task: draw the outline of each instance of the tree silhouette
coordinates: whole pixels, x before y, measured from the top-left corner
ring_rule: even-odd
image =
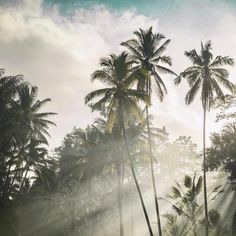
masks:
[[[158,33],[156,34],[152,32],[152,26],[147,31],[140,29],[134,32],[136,38],[121,43],[121,45],[126,47],[131,53],[132,59],[137,68],[140,68],[148,72],[148,76],[138,77],[137,86],[138,89],[144,91],[147,95],[151,96],[153,87],[152,84],[154,79],[158,96],[158,98],[162,101],[164,96],[167,92],[165,85],[159,73],[165,73],[173,75],[177,75],[172,71],[163,65],[172,66],[171,57],[163,55],[164,51],[165,51],[167,46],[170,42],[170,38],[163,43],[162,42],[165,38],[165,36]],[[148,131],[148,137],[151,168],[152,183],[153,187],[155,204],[159,235],[162,236],[161,224],[157,194],[155,177],[154,173],[153,158],[153,153],[151,141],[151,137],[149,116],[148,105],[146,105],[146,119]]]
[[[214,97],[217,97],[224,100],[224,94],[220,86],[220,85],[229,90],[233,93],[234,86],[228,79],[229,72],[222,66],[228,65],[232,66],[234,63],[233,59],[227,56],[224,57],[220,56],[216,56],[214,59],[211,50],[212,50],[210,40],[205,45],[201,44],[201,50],[199,55],[195,49],[185,52],[185,55],[189,58],[193,65],[189,67],[176,78],[175,82],[178,84],[180,83],[182,78],[186,79],[190,87],[190,89],[185,97],[185,101],[186,105],[191,104],[201,88],[201,99],[203,110],[203,181],[204,191],[205,213],[205,235],[208,236],[208,214],[206,172],[206,143],[205,139],[206,121],[206,112],[210,110],[212,106]]]
[[[128,60],[127,53],[123,52],[117,56],[113,54],[108,58],[101,59],[100,63],[103,68],[104,69],[95,71],[92,76],[92,80],[99,80],[106,84],[110,85],[110,87],[105,88],[94,91],[88,94],[85,98],[85,104],[89,103],[92,110],[96,110],[100,111],[104,114],[107,114],[108,120],[108,129],[112,131],[112,128],[116,127],[122,135],[124,140],[126,151],[130,164],[132,174],[139,196],[145,217],[149,231],[150,235],[153,235],[152,229],[150,223],[146,208],[137,178],[135,173],[133,161],[130,153],[128,141],[125,126],[132,115],[137,117],[142,118],[142,113],[137,103],[138,101],[149,102],[149,96],[141,91],[131,88],[134,82],[137,78],[137,76],[143,76],[141,69],[132,69],[132,61]],[[94,99],[98,97],[103,97],[95,103],[90,103]],[[121,227],[121,233],[122,231],[122,225]]]

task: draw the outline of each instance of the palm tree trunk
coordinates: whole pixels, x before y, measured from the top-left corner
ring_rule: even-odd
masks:
[[[26,171],[21,184],[19,190],[20,192],[23,187],[26,180],[29,169],[29,164],[26,169]]]
[[[119,215],[120,231],[120,236],[123,236],[124,234],[124,229],[123,212],[122,198],[123,192],[123,179],[121,173],[121,161],[119,161],[121,160],[117,161],[116,165],[117,173],[117,178],[118,194],[118,203]]]
[[[88,176],[88,197],[90,202],[92,198],[92,181],[93,175],[92,177],[91,171]],[[93,220],[92,219],[87,221],[89,226],[89,236],[92,236],[93,234],[93,230],[92,225],[93,227],[93,222],[92,222]],[[74,209],[73,212],[73,216],[75,215],[74,213]],[[91,210],[90,208],[89,210]]]
[[[4,200],[7,195],[8,190],[10,186],[10,181],[11,183],[10,178],[10,173],[12,165],[10,161],[7,172],[6,180],[4,184],[2,195],[2,197]]]
[[[203,108],[203,177],[204,193],[204,197],[205,215],[205,236],[208,236],[208,211],[207,194],[206,177],[206,145],[205,135],[206,129],[206,103],[204,103]]]
[[[133,212],[134,208],[133,210],[134,206],[133,208],[133,203],[131,203],[132,205],[131,218],[131,236],[134,236],[134,217]]]
[[[196,236],[197,236],[196,222],[195,218],[194,220],[195,215],[193,214],[192,213],[192,218],[191,218],[193,229],[193,235]]]
[[[161,222],[160,219],[159,205],[158,202],[157,193],[155,177],[154,173],[153,158],[152,152],[151,135],[150,128],[149,117],[148,106],[145,107],[146,113],[146,118],[148,131],[148,135],[149,151],[151,163],[151,173],[153,189],[155,203],[156,213],[158,228],[159,236],[162,236]]]
[[[146,207],[144,203],[143,197],[141,191],[135,172],[133,162],[130,153],[129,149],[128,142],[126,135],[124,124],[123,111],[122,103],[120,103],[121,115],[121,125],[124,141],[125,142],[125,146],[127,154],[130,164],[132,175],[138,192],[140,200],[145,217],[149,232],[150,236],[153,236],[153,233],[150,222]]]

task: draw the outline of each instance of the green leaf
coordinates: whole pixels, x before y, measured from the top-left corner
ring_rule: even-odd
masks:
[[[172,187],[173,197],[177,198],[181,197],[181,193],[180,192],[176,187]]]
[[[196,188],[195,190],[197,195],[201,192],[202,188],[202,176],[200,176],[197,183]]]
[[[187,188],[191,188],[192,184],[192,179],[189,175],[185,175],[184,182],[184,186]]]

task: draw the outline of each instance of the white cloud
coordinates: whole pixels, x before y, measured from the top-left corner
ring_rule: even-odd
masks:
[[[152,25],[156,29],[164,33],[173,40],[167,52],[173,57],[174,69],[178,73],[189,65],[183,54],[184,50],[199,47],[201,40],[205,41],[209,39],[213,40],[213,46],[219,54],[229,54],[234,57],[236,53],[235,41],[236,35],[234,31],[236,24],[235,16],[229,9],[218,6],[209,13],[209,8],[200,9],[201,15],[196,14],[197,10],[191,7],[179,9],[174,15],[163,15],[159,18],[145,16],[133,11],[115,12],[100,6],[89,10],[77,9],[72,17],[61,16],[55,8],[50,11],[44,11],[40,0],[34,1],[24,0],[20,5],[8,7],[0,7],[0,64],[11,74],[24,74],[26,79],[39,87],[41,98],[50,97],[54,100],[46,109],[59,113],[55,120],[59,127],[51,129],[52,138],[51,146],[58,145],[63,136],[75,126],[84,126],[93,120],[96,114],[91,115],[90,109],[84,106],[84,97],[89,91],[101,85],[90,83],[90,75],[97,66],[99,58],[113,52],[121,51],[120,42],[132,37],[132,32],[139,28],[146,28]],[[184,96],[186,92],[187,86],[182,84],[178,89],[173,84],[171,77],[165,77],[169,92],[165,100],[161,105],[155,98],[153,102],[152,113],[157,117],[156,122],[161,125],[165,125],[171,134],[180,135],[193,135],[195,140],[199,141],[201,137],[201,106],[196,102],[193,106],[186,108],[184,104]],[[214,130],[217,126],[210,124],[208,130]],[[211,116],[210,120],[215,119]]]

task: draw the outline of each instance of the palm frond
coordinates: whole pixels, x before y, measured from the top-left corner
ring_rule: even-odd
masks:
[[[42,108],[45,104],[51,101],[51,100],[52,99],[48,98],[41,101],[39,99],[32,107],[32,111],[36,112],[37,111]]]
[[[142,60],[143,56],[138,50],[136,47],[131,45],[131,42],[136,42],[133,40],[129,40],[129,41],[121,43],[121,45],[127,48],[133,55],[135,59],[139,58],[137,59]]]
[[[92,103],[89,105],[92,109],[92,111],[96,111],[95,110],[103,112],[105,108],[105,104],[111,100],[110,93],[105,93],[107,94],[98,101],[94,103]]]
[[[163,89],[158,80],[155,80],[156,84],[156,90],[158,97],[160,100],[161,101],[163,101],[164,96],[167,90],[166,91],[164,90],[163,92]]]
[[[45,118],[53,115],[57,115],[57,113],[51,112],[44,112],[42,113],[38,113],[34,114],[34,117],[38,119],[43,118]]]
[[[104,83],[107,83],[109,85],[113,85],[114,83],[114,81],[112,77],[107,71],[103,70],[96,70],[91,76],[91,80],[94,81],[94,80],[98,80]]]
[[[201,78],[201,72],[200,74],[197,70],[196,72],[189,72],[187,76],[185,76],[186,79],[190,87],[192,87],[196,81],[200,78]]]
[[[185,175],[184,180],[184,186],[187,188],[191,188],[192,184],[192,179],[189,175]]]
[[[194,84],[188,92],[185,98],[185,103],[188,105],[193,102],[194,99],[197,94],[197,93],[199,90],[202,83],[201,79],[199,78]]]
[[[172,66],[172,61],[170,57],[168,56],[159,56],[151,60],[152,63],[159,63],[160,62],[164,64],[169,64],[167,65]]]
[[[164,73],[177,76],[177,74],[171,70],[165,67],[159,65],[155,65],[155,66],[157,69],[158,70],[163,73]]]
[[[134,71],[126,78],[124,82],[125,86],[129,87],[133,87],[132,86],[135,82],[144,81],[150,80],[150,78],[149,74],[147,70],[143,68],[137,68],[136,70],[132,70]]]
[[[143,92],[144,91],[132,89],[128,89],[126,90],[127,94],[127,97],[131,97],[137,99],[139,101],[141,101],[147,104],[148,106],[150,103],[150,96]]]
[[[178,198],[182,196],[180,190],[179,192],[178,188],[174,187],[172,187],[173,196],[174,198]]]
[[[100,65],[108,69],[111,69],[113,65],[112,59],[113,57],[113,55],[110,55],[110,58],[104,57],[106,58],[101,58],[100,61]]]
[[[223,68],[211,68],[211,71],[213,75],[215,74],[219,74],[219,75],[224,77],[227,78],[228,78],[229,74],[228,70],[227,70]]]
[[[181,83],[182,79],[183,78],[182,73],[174,79],[174,81],[175,85],[179,85]]]
[[[137,37],[141,43],[142,44],[144,44],[144,38],[145,32],[141,29],[138,30],[140,31],[134,31],[134,33]]]
[[[195,49],[189,51],[185,51],[185,55],[191,60],[194,65],[202,66],[203,62],[201,58],[197,53]]]
[[[211,81],[212,87],[216,93],[217,97],[220,99],[224,99],[224,94],[217,82],[214,78],[211,78]]]
[[[198,179],[195,190],[197,196],[201,191],[202,189],[202,177],[201,175]]]
[[[223,56],[225,57],[219,56],[218,55],[210,65],[210,67],[216,67],[220,66],[227,65],[233,66],[234,64],[234,59],[229,57],[230,56]]]
[[[226,78],[225,77],[215,73],[214,76],[216,80],[220,83],[227,89],[231,92],[233,92],[235,89],[235,85]]]
[[[153,69],[153,73],[156,83],[159,97],[162,102],[162,100],[164,96],[164,91],[167,95],[167,90],[164,83],[163,82],[161,78],[155,70],[156,69]]]
[[[153,55],[153,57],[157,57],[157,56],[162,54],[166,49],[168,44],[169,44],[171,40],[170,39],[166,40],[158,49],[156,49]]]
[[[99,89],[92,92],[87,95],[86,94],[85,100],[85,104],[89,103],[90,101],[97,97],[105,95],[107,95],[105,94],[113,91],[115,90],[112,88],[102,88],[104,89]]]

